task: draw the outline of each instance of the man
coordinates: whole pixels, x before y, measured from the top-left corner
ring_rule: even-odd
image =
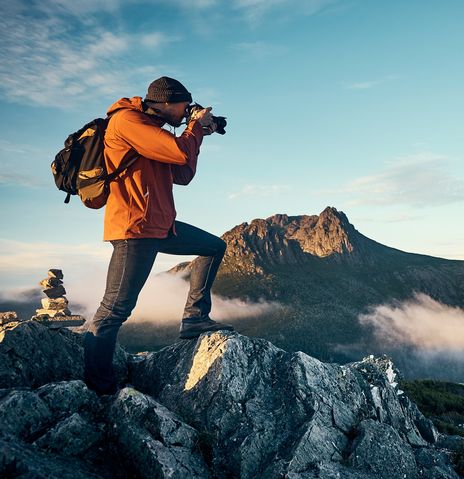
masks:
[[[115,170],[124,158],[137,155],[138,159],[110,183],[110,194],[106,205],[104,225],[104,240],[111,242],[114,248],[109,267],[104,297],[93,319],[88,323],[84,341],[85,357],[85,379],[88,386],[99,394],[112,394],[117,391],[112,362],[118,331],[123,322],[130,316],[142,287],[146,281],[158,252],[179,255],[200,255],[191,271],[190,288],[179,333],[181,339],[196,338],[203,332],[222,329],[233,330],[232,326],[218,323],[209,318],[211,307],[211,288],[226,248],[225,242],[219,238],[193,226],[175,220],[176,214],[173,197],[173,184],[187,185],[195,175],[200,146],[204,136],[214,132],[215,127],[210,108],[196,111],[189,120],[185,130],[179,137],[162,128],[166,123],[177,128],[187,116],[192,96],[180,82],[167,76],[151,82],[144,102],[141,97],[122,98],[107,110],[110,118],[105,135],[105,159],[109,174]]]

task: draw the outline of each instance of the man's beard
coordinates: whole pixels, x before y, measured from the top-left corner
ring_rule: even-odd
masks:
[[[180,119],[177,117],[175,117],[171,114],[165,114],[164,113],[163,118],[166,122],[167,123],[173,127],[177,127],[181,126],[182,123],[184,119],[183,115]]]
[[[173,127],[178,127],[182,125],[184,118],[183,116],[181,119],[177,119],[168,114],[164,113],[162,113],[151,108],[150,108],[146,110],[147,114],[163,121]]]
[[[166,122],[173,127],[178,127],[182,125],[182,122],[183,118],[177,121],[172,120],[174,119],[165,119]]]

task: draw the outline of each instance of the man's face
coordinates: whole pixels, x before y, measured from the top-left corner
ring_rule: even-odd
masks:
[[[181,102],[177,103],[160,103],[156,104],[156,108],[159,112],[159,116],[165,120],[169,124],[174,127],[177,127],[181,125],[182,121],[188,114],[187,109],[190,103],[188,102]],[[149,109],[147,112],[150,113]]]

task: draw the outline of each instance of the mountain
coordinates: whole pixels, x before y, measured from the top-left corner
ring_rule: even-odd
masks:
[[[204,334],[197,339],[177,342],[157,352],[131,355],[118,347],[114,362],[121,388],[115,395],[99,397],[83,383],[83,359],[82,334],[77,330],[49,329],[46,324],[29,320],[0,327],[0,477],[67,479],[152,479],[265,478],[322,479],[339,478],[354,479],[458,479],[460,437],[441,434],[398,386],[398,371],[388,357],[367,357],[360,361],[344,365],[324,363],[301,352],[291,353],[278,348],[267,341],[225,331]]]
[[[373,306],[411,299],[416,293],[422,293],[449,306],[464,306],[464,262],[404,252],[381,244],[358,232],[343,212],[328,206],[320,215],[291,216],[280,214],[238,225],[223,235],[222,239],[227,242],[227,250],[213,289],[213,293],[230,298],[244,298],[254,301],[276,301],[280,305],[271,312],[267,312],[260,318],[253,317],[237,320],[237,328],[242,333],[267,339],[287,350],[304,352],[325,361],[348,362],[369,353],[382,354],[386,347],[377,338],[372,327],[361,324],[358,319],[359,315],[367,313]],[[410,377],[425,372],[417,370],[410,360],[411,348],[400,347],[396,350],[391,347],[389,352]],[[444,380],[463,381],[461,366],[451,361],[444,370]],[[171,271],[188,276],[193,263],[180,264]]]

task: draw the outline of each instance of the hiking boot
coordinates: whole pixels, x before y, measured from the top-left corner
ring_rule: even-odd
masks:
[[[208,316],[204,318],[189,318],[183,319],[180,329],[180,339],[190,339],[195,338],[205,332],[210,331],[226,330],[233,331],[235,328],[231,325],[223,323],[219,323],[211,319]]]

